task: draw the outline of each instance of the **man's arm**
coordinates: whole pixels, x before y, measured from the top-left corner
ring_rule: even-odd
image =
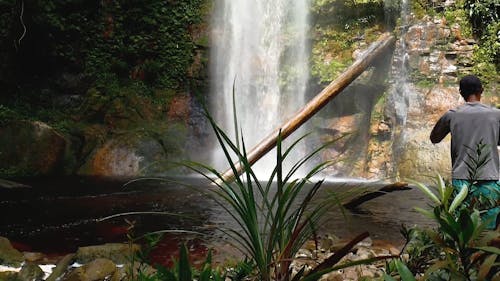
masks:
[[[430,134],[430,139],[433,144],[438,143],[443,139],[447,136],[446,135],[450,132],[450,123],[449,112],[445,114],[438,120]]]

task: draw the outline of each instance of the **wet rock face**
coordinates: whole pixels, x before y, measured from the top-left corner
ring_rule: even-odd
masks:
[[[5,174],[14,176],[17,175],[46,175],[58,172],[62,167],[64,159],[67,141],[64,137],[51,127],[43,122],[35,121],[15,121],[0,127],[0,170]]]
[[[458,81],[461,76],[471,73],[471,62],[475,41],[462,36],[459,26],[448,24],[445,19],[428,17],[421,20],[414,20],[397,44],[395,54],[405,54],[406,59],[395,57],[393,62],[391,75],[392,79],[388,86],[388,90],[385,95],[385,102],[382,109],[377,109],[380,117],[371,119],[371,134],[368,147],[368,162],[364,176],[370,178],[385,178],[389,177],[412,178],[428,183],[437,172],[446,177],[451,176],[451,163],[449,145],[450,140],[449,136],[438,145],[433,145],[428,138],[435,123],[446,111],[459,105],[464,102],[458,91]],[[397,79],[404,70],[408,74],[404,77],[405,87],[402,91],[402,85]],[[493,101],[485,98],[485,104]],[[381,135],[387,136],[381,139]]]
[[[108,140],[102,145],[96,148],[87,160],[83,167],[79,169],[79,174],[85,175],[100,176],[125,177],[131,177],[143,175],[146,171],[145,169],[153,163],[160,161],[165,158],[166,153],[158,140],[150,137],[133,134],[128,134],[124,136],[119,136]]]
[[[404,37],[404,42],[407,49],[409,68],[423,78],[435,80],[440,83],[448,82],[453,83],[457,82],[457,77],[465,73],[469,73],[472,62],[473,47],[477,42],[472,39],[463,38],[460,32],[460,27],[456,25],[449,26],[445,19],[436,19],[426,18],[422,21],[410,26]]]

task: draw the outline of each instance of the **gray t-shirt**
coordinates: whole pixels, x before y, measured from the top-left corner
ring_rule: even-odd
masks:
[[[431,132],[430,138],[433,143],[438,143],[450,132],[452,137],[451,142],[452,174],[452,179],[468,179],[469,175],[468,168],[466,163],[470,161],[467,153],[477,157],[475,150],[480,141],[488,146],[484,152],[489,154],[490,161],[480,170],[480,174],[478,180],[498,180],[500,171],[499,164],[499,157],[497,145],[500,145],[500,110],[485,105],[478,102],[467,102],[467,103],[449,111],[440,118]],[[466,148],[471,147],[472,151]]]

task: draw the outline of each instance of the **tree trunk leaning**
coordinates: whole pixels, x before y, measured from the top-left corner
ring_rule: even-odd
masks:
[[[389,33],[384,33],[375,42],[371,44],[369,48],[348,68],[336,79],[332,82],[309,102],[290,119],[266,137],[247,153],[248,162],[252,165],[276,146],[279,132],[281,129],[281,138],[284,139],[291,134],[340,93],[362,73],[367,69],[378,56],[385,53],[384,51],[393,46],[395,41],[395,37]],[[235,176],[231,168],[222,174],[223,179],[228,181],[233,180]],[[234,164],[238,174],[242,174],[243,167],[239,162]]]

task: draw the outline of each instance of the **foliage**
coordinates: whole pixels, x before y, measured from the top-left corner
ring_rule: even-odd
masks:
[[[232,172],[238,176],[237,165],[241,165],[243,175],[230,178],[224,176],[213,168],[204,164],[193,162],[185,162],[187,167],[207,178],[216,187],[211,195],[227,212],[241,228],[223,230],[225,234],[232,238],[240,251],[250,258],[255,267],[256,278],[263,281],[276,280],[318,280],[323,274],[351,265],[372,262],[376,259],[358,261],[335,266],[349,251],[356,244],[367,237],[367,232],[357,237],[312,270],[306,273],[304,267],[294,277],[290,266],[297,252],[306,241],[315,233],[317,225],[323,218],[326,210],[341,200],[337,194],[335,200],[316,201],[314,207],[310,204],[321,186],[323,182],[310,183],[313,177],[332,163],[330,162],[321,163],[310,170],[304,178],[295,178],[296,172],[308,161],[327,145],[318,148],[295,163],[288,173],[283,172],[283,163],[294,148],[303,138],[296,141],[283,152],[281,134],[277,135],[276,164],[267,182],[261,182],[257,177],[252,169],[245,146],[243,137],[241,137],[241,151],[238,134],[236,134],[238,141],[234,144],[207,112],[208,118]],[[238,133],[237,121],[235,116],[235,128]],[[236,155],[237,161],[236,165],[232,155]]]
[[[389,22],[386,17],[387,9],[392,9],[390,4],[375,0],[361,1],[316,0],[311,2],[311,7],[315,24],[315,41],[312,48],[312,57],[311,74],[316,77],[321,82],[329,82],[336,78],[352,61],[352,55],[355,49],[360,47],[360,43],[370,43],[374,41],[378,32],[383,30],[385,25]]]
[[[490,280],[494,274],[498,272],[499,266],[497,261],[500,250],[492,245],[493,241],[500,238],[500,232],[487,230],[490,223],[487,219],[482,218],[476,204],[469,203],[478,201],[474,192],[468,192],[474,189],[474,184],[480,175],[481,168],[490,160],[484,152],[488,147],[480,141],[475,148],[468,147],[466,164],[468,168],[469,176],[468,182],[459,188],[445,182],[441,176],[436,177],[434,190],[420,182],[414,182],[417,188],[421,190],[434,204],[432,211],[421,209],[416,209],[431,219],[437,224],[437,229],[422,231],[417,229],[409,230],[403,229],[403,233],[408,242],[406,251],[410,255],[407,264],[414,274],[424,274],[423,280]],[[401,278],[405,280],[414,280],[410,279]],[[401,271],[397,269],[402,277]]]
[[[222,270],[212,268],[212,254],[210,250],[207,255],[206,259],[199,270],[190,263],[188,251],[185,244],[182,244],[179,251],[179,259],[175,261],[173,267],[169,268],[162,266],[157,266],[157,271],[154,273],[147,273],[143,271],[139,271],[138,276],[129,280],[138,281],[190,281],[194,280],[205,281],[221,281],[225,280],[225,275],[220,271]]]
[[[89,77],[99,85],[105,87],[111,82],[120,82],[132,80],[143,81],[149,85],[165,88],[175,88],[186,79],[186,72],[191,63],[195,46],[190,34],[191,26],[200,22],[202,0],[176,1],[161,1],[157,0],[139,1],[68,1],[41,0],[34,2],[21,2],[23,6],[19,6],[14,0],[2,4],[2,34],[7,43],[17,39],[17,50],[9,49],[13,53],[18,52],[17,63],[21,72],[31,66],[31,72],[24,73],[34,78],[40,74],[44,77],[62,69],[71,73],[82,73]],[[25,38],[21,39],[17,31],[19,28],[13,19],[24,19],[27,30]],[[51,64],[57,64],[56,68],[47,68]],[[3,49],[8,49],[6,44]]]
[[[0,85],[3,90],[0,102],[23,118],[43,121],[64,132],[70,131],[74,126],[90,123],[106,124],[108,120],[115,121],[125,116],[134,119],[146,109],[146,120],[153,111],[159,114],[152,118],[164,120],[164,106],[177,93],[184,92],[187,86],[195,93],[200,84],[195,74],[189,71],[198,48],[195,35],[207,9],[208,1],[202,0],[170,1],[153,0],[143,1],[118,1],[114,0],[98,1],[67,0],[59,1],[54,0],[24,1],[7,0],[0,2]],[[158,106],[152,111],[148,103]],[[127,106],[128,113],[120,110]],[[88,105],[95,106],[89,110]]]
[[[500,21],[498,21],[487,26],[481,38],[481,44],[475,47],[473,59],[475,63],[473,69],[474,73],[478,73],[483,80],[488,81],[494,81],[499,82],[498,71],[500,68]]]
[[[13,120],[19,119],[19,114],[11,109],[1,104],[0,105],[0,126],[5,124],[7,122]]]
[[[461,36],[463,36],[467,38],[471,38],[473,35],[472,28],[469,21],[468,22],[468,17],[467,12],[463,9],[462,9],[455,7],[448,7],[443,11],[447,24],[450,26],[454,26],[452,25],[457,24],[460,28],[460,32]]]
[[[457,194],[453,194],[454,186],[445,183],[441,177],[437,175],[436,182],[436,193],[430,188],[420,183],[415,183],[420,190],[424,192],[435,204],[432,211],[417,209],[422,213],[434,220],[438,227],[435,231],[431,229],[421,230],[417,228],[409,230],[403,228],[403,234],[407,240],[404,251],[409,255],[405,265],[413,272],[412,277],[403,278],[401,280],[413,280],[413,275],[423,274],[423,280],[485,280],[487,276],[491,277],[495,272],[495,266],[491,259],[495,260],[500,252],[497,248],[489,246],[493,239],[500,237],[498,232],[486,230],[488,222],[482,221],[478,211],[462,203],[467,196],[468,188],[464,188]],[[402,277],[400,269],[393,269],[388,271],[394,274],[398,273]]]
[[[500,3],[496,0],[465,0],[464,7],[468,11],[470,20],[475,32],[480,35],[483,34],[489,25],[494,23],[498,23],[500,19]]]

